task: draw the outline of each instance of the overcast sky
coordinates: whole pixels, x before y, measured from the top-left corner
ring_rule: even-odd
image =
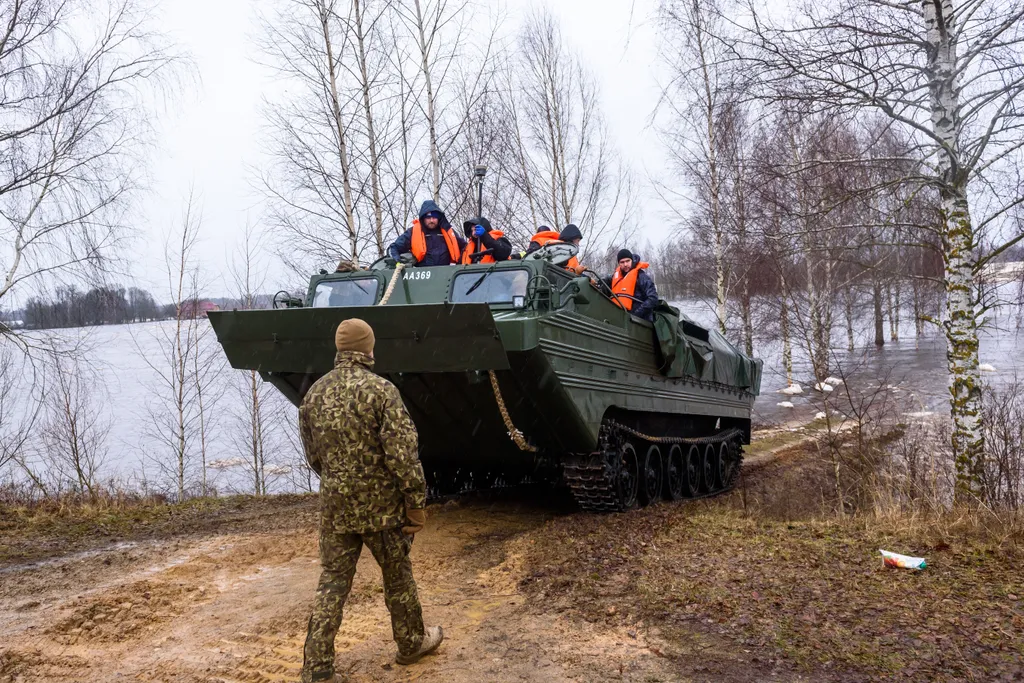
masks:
[[[159,300],[167,299],[165,278],[160,276],[164,235],[173,227],[191,185],[202,198],[204,222],[202,247],[205,266],[212,276],[211,295],[227,294],[228,284],[215,278],[225,269],[247,220],[256,224],[260,218],[259,196],[252,189],[250,168],[260,164],[261,129],[260,97],[275,84],[266,70],[253,61],[252,37],[259,0],[163,0],[162,29],[193,57],[199,79],[195,86],[173,99],[169,110],[160,114],[160,144],[151,167],[154,195],[145,205],[140,228],[144,238],[136,260],[137,283],[152,290]],[[648,128],[648,120],[657,102],[656,35],[651,17],[657,0],[558,0],[547,4],[560,20],[566,41],[579,51],[600,82],[605,113],[614,141],[638,174],[657,171],[662,162],[654,132]],[[517,25],[523,13],[539,4],[537,0],[506,0],[510,24]],[[657,241],[669,231],[657,222],[657,210],[644,212],[651,224],[646,233]],[[268,289],[283,285],[284,271],[273,264]]]

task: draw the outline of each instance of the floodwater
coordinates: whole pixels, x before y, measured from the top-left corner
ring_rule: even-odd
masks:
[[[168,464],[173,461],[173,447],[157,424],[171,415],[165,399],[166,337],[174,323],[165,322],[62,331],[58,334],[86,340],[90,389],[100,422],[110,423],[101,478],[114,478],[130,486],[168,480]],[[866,337],[858,338],[858,349],[852,353],[836,350],[832,374],[845,378],[850,387],[862,392],[875,390],[888,391],[906,412],[937,413],[949,412],[944,340],[932,326],[923,338],[915,340],[912,320],[901,331],[901,341],[876,349]],[[217,402],[207,413],[207,462],[215,465],[208,470],[209,484],[221,492],[251,490],[251,468],[245,463],[247,428],[244,418],[246,400],[240,380],[244,374],[228,367],[211,330],[203,342],[218,362],[212,371],[206,397]],[[824,396],[815,390],[806,352],[794,347],[794,380],[804,388],[803,395],[789,396],[776,393],[787,385],[781,358],[781,344],[776,340],[755,340],[755,354],[765,362],[761,393],[755,404],[755,421],[763,425],[809,420],[820,407]],[[300,471],[298,445],[295,433],[296,410],[268,386],[267,462],[272,490],[294,489]],[[994,372],[983,373],[986,380],[998,386],[1010,384],[1024,368],[1024,352],[1014,312],[996,320],[982,334],[981,361],[994,367]],[[690,302],[680,307],[696,321],[707,325],[713,320],[706,305]],[[198,483],[201,453],[190,453],[190,471],[193,484]],[[845,333],[837,328],[834,341],[845,344]],[[36,467],[44,466],[41,456],[35,456]],[[14,395],[29,396],[25,387]],[[793,407],[777,405],[788,401]]]
[[[926,326],[923,337],[915,338],[913,321],[900,329],[900,342],[889,341],[887,325],[885,346],[877,349],[866,334],[856,338],[855,351],[833,348],[830,375],[844,379],[853,392],[862,395],[872,392],[887,391],[889,400],[900,407],[903,412],[949,414],[949,382],[945,340],[935,326]],[[773,341],[755,345],[755,355],[764,360],[764,370],[760,395],[755,402],[755,421],[764,424],[784,423],[793,419],[806,420],[808,415],[820,410],[825,394],[814,390],[815,381],[806,350],[794,347],[793,381],[805,390],[798,396],[777,393],[789,384],[783,368],[781,343]],[[1024,380],[1024,329],[1017,329],[1016,317],[1003,316],[984,326],[981,331],[980,358],[983,381],[995,388],[1004,388],[1016,383],[1018,375]],[[838,329],[832,342],[846,344],[845,332]],[[833,401],[842,404],[841,391],[833,391]],[[793,407],[778,405],[786,402],[792,403]]]

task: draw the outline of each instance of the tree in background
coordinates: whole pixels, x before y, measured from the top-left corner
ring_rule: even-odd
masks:
[[[570,223],[578,224],[584,232],[586,252],[599,255],[622,237],[636,221],[636,182],[615,150],[605,124],[596,80],[578,55],[564,39],[555,17],[548,11],[536,11],[529,15],[518,33],[517,50],[511,55],[507,81],[498,101],[505,110],[503,137],[510,141],[501,165],[525,195],[526,203],[516,198],[518,221],[527,225],[526,238],[542,223],[559,229]]]
[[[57,279],[92,278],[111,269],[130,232],[126,211],[139,188],[141,158],[139,152],[149,141],[148,103],[177,60],[160,36],[152,31],[144,6],[134,0],[23,0],[5,5],[0,33],[0,157],[0,286],[0,305],[28,286],[37,291]]]
[[[152,329],[153,340],[160,348],[159,354],[145,354],[141,339],[135,338],[136,347],[158,378],[147,409],[147,434],[165,447],[165,451],[148,454],[179,500],[197,491],[205,496],[209,489],[207,474],[209,437],[216,413],[214,407],[220,396],[212,380],[224,364],[223,355],[217,346],[208,321],[196,313],[201,289],[201,278],[196,252],[202,221],[194,195],[189,195],[177,232],[168,236],[165,248],[165,264],[168,280],[168,293],[175,303],[171,324]]]
[[[282,420],[298,421],[297,413],[291,405],[284,406],[280,394],[260,377],[256,369],[236,373],[237,402],[233,402],[233,418],[235,429],[232,435],[232,442],[244,461],[249,474],[253,492],[258,496],[269,493],[269,483],[280,468],[274,465],[275,455],[282,444],[279,435]],[[259,307],[259,293],[265,286],[266,263],[262,256],[262,243],[254,227],[247,224],[240,244],[233,259],[231,274],[234,292],[241,310],[251,310]]]
[[[1024,234],[996,236],[1006,213],[1024,201],[1017,188],[1004,188],[1002,172],[1010,162],[1018,162],[1024,141],[1024,115],[1020,114],[1024,87],[1024,62],[1019,58],[1024,44],[1024,3],[1014,1],[930,0],[920,3],[895,3],[884,0],[844,0],[800,6],[795,12],[767,11],[751,2],[746,9],[752,20],[745,24],[737,50],[760,96],[784,103],[800,102],[831,117],[853,111],[873,111],[912,137],[925,163],[905,182],[936,193],[940,205],[927,226],[942,246],[946,300],[943,324],[951,384],[952,440],[959,501],[980,499],[985,448],[978,352],[978,322],[990,303],[982,300],[975,278],[986,263],[1022,238]],[[979,257],[978,249],[986,232],[993,243],[988,255]]]
[[[663,58],[669,66],[670,79],[659,102],[659,107],[667,112],[668,122],[662,126],[661,134],[666,143],[670,163],[687,181],[689,192],[673,186],[661,186],[662,195],[673,205],[682,198],[691,208],[684,213],[676,210],[692,234],[701,236],[700,243],[711,245],[711,256],[714,266],[714,286],[715,314],[719,331],[726,335],[728,314],[729,254],[735,240],[727,222],[725,203],[732,193],[725,186],[725,178],[742,171],[725,167],[728,161],[722,158],[727,145],[735,153],[740,146],[726,142],[727,135],[741,134],[741,128],[727,120],[737,116],[739,105],[734,83],[723,55],[726,49],[720,40],[722,18],[716,0],[670,0],[659,5],[659,15],[663,36]]]
[[[113,419],[102,410],[102,385],[77,355],[67,353],[63,350],[53,350],[48,365],[48,380],[40,429],[41,436],[39,440],[41,469],[32,474],[32,479],[37,482],[50,481],[52,486],[42,491],[49,494],[70,492],[95,498],[99,494],[98,484],[99,472],[107,456],[107,441]]]
[[[266,105],[272,162],[259,180],[270,201],[266,225],[275,234],[282,257],[303,276],[314,267],[295,263],[297,257],[332,267],[340,260],[371,262],[407,227],[423,199],[433,197],[456,223],[477,213],[472,167],[481,163],[489,167],[483,212],[514,239],[524,244],[542,222],[559,228],[572,221],[583,227],[587,247],[599,252],[634,218],[635,182],[609,143],[594,78],[565,43],[551,14],[536,13],[522,26],[516,50],[504,50],[499,37],[503,18],[460,0],[279,0],[265,19],[260,45],[266,61],[294,86]]]

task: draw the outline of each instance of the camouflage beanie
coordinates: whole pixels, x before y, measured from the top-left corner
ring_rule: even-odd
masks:
[[[337,351],[357,351],[369,355],[373,352],[375,341],[374,333],[371,327],[361,319],[353,318],[342,322],[337,329],[335,339]]]

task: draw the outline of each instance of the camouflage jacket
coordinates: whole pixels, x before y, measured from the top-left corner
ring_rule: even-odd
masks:
[[[417,454],[417,433],[396,386],[371,372],[374,360],[361,352],[347,351],[337,353],[334,369],[315,383],[304,398],[299,411],[300,432],[306,456],[312,468],[321,474],[321,502],[333,507],[333,518],[341,521],[337,530],[346,533],[368,533],[395,527],[405,520],[405,509],[420,509],[425,506],[426,490],[423,470]]]

